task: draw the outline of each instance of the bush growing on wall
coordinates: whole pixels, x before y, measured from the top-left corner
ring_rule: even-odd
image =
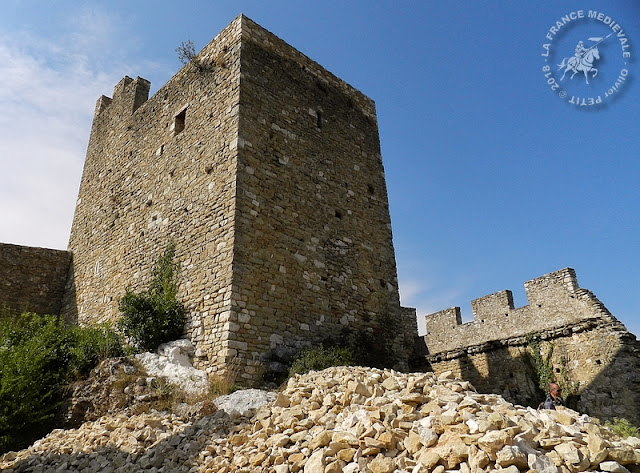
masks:
[[[194,44],[192,40],[188,40],[182,42],[175,50],[178,55],[178,58],[183,65],[186,65],[195,60],[197,55]]]
[[[118,324],[123,333],[138,350],[151,351],[155,349],[161,344],[178,338],[182,335],[184,326],[186,322],[186,312],[184,307],[177,299],[177,264],[173,261],[175,254],[175,244],[171,243],[154,266],[152,280],[148,291],[136,294],[128,289],[118,305],[122,316]]]
[[[614,418],[613,421],[606,421],[605,426],[609,428],[616,434],[624,438],[631,436],[636,437],[640,437],[640,428],[631,424],[627,419],[623,418]]]
[[[543,351],[542,343],[539,339],[529,338],[527,341],[529,352],[532,358],[537,377],[537,384],[543,393],[547,393],[549,384],[556,381],[553,372],[552,358],[554,346],[551,342],[549,345],[546,354]]]
[[[354,356],[353,351],[347,348],[329,347],[314,347],[300,351],[296,356],[289,371],[289,375],[299,374],[303,374],[313,370],[319,371],[334,366],[348,366],[354,364]]]
[[[552,342],[547,342],[546,352],[541,340],[530,336],[527,340],[528,351],[534,368],[536,373],[538,387],[543,395],[547,396],[549,384],[553,382],[558,383],[562,390],[565,405],[573,409],[577,409],[579,397],[578,388],[578,384],[572,381],[570,375],[568,368],[568,361],[567,356],[561,353],[556,355],[556,359],[559,360],[560,368],[556,371],[561,376],[556,376],[552,359],[554,353],[555,347]]]
[[[0,453],[25,447],[51,430],[54,425],[55,417],[62,402],[66,385],[69,380],[88,373],[101,359],[111,356],[121,356],[123,352],[117,335],[106,327],[92,328],[82,328],[75,326],[65,326],[57,317],[30,313],[15,314],[3,309],[0,313]]]

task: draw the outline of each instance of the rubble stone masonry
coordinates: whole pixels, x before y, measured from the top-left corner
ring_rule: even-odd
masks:
[[[60,311],[60,306],[65,287],[65,283],[71,260],[71,254],[66,251],[21,246],[9,244],[0,244],[0,305],[14,311],[28,311],[43,314],[59,315]]]
[[[567,268],[524,283],[529,305],[514,309],[511,291],[503,291],[472,301],[474,321],[462,324],[458,307],[426,316],[427,333],[425,340],[429,354],[427,359],[435,373],[450,371],[474,384],[479,391],[499,393],[511,401],[534,407],[546,396],[538,385],[538,376],[532,354],[533,345],[538,345],[543,358],[548,358],[556,381],[563,387],[565,396],[574,408],[602,419],[625,418],[640,426],[640,343],[606,308],[589,290],[579,288],[574,269]]]
[[[96,109],[69,245],[74,257],[73,273],[62,312],[82,324],[117,319],[118,302],[128,287],[137,291],[147,288],[153,263],[172,240],[180,263],[179,296],[191,313],[186,332],[196,346],[196,364],[216,373],[235,372],[244,385],[260,380],[266,362],[277,351],[286,352],[339,335],[344,329],[372,331],[381,319],[402,320],[384,172],[380,151],[375,106],[371,100],[244,16],[238,17],[150,99],[148,80],[125,78],[115,87],[112,98],[101,97]],[[407,360],[402,336],[394,343],[401,360]]]

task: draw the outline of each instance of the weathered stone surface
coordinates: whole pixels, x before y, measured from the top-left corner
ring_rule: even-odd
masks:
[[[153,264],[169,242],[174,240],[180,268],[178,297],[189,310],[185,334],[196,346],[194,366],[244,386],[259,385],[267,369],[281,375],[287,357],[304,347],[337,337],[346,327],[359,332],[376,328],[382,316],[390,319],[396,328],[386,334],[400,367],[405,367],[417,330],[415,314],[400,307],[396,266],[375,106],[372,100],[242,14],[223,30],[196,57],[149,98],[150,83],[142,78],[124,77],[114,89],[112,98],[102,97],[96,108],[69,243],[74,266],[61,312],[83,324],[117,319],[118,303],[127,288],[138,291],[147,289]],[[359,396],[367,394],[357,386]]]
[[[382,456],[384,455],[378,455],[368,465],[370,470],[374,473],[389,473],[393,472],[396,466],[395,460],[393,458]]]
[[[332,433],[326,430],[321,432],[317,435],[308,443],[307,447],[312,450],[315,450],[323,447],[328,446],[332,439]]]
[[[44,314],[59,315],[61,308],[63,294],[71,260],[71,253],[66,251],[29,247],[0,243],[0,306],[4,305],[8,308],[17,311],[23,311],[27,306],[29,311]]]
[[[518,468],[523,469],[528,469],[528,463],[526,454],[517,446],[509,446],[507,445],[498,451],[496,457],[496,464],[502,467],[506,467],[514,465]]]
[[[631,465],[640,464],[640,449],[635,449],[629,445],[620,445],[618,446],[610,447],[608,450],[608,458],[616,461],[623,465]]]
[[[306,462],[304,466],[304,473],[324,473],[325,464],[324,451],[321,449],[314,452],[309,458]]]
[[[581,460],[581,455],[575,444],[568,442],[566,443],[562,443],[554,447],[558,453],[565,463],[574,464],[578,464]]]
[[[209,388],[209,379],[208,375],[205,371],[194,368],[191,364],[189,354],[195,351],[189,340],[183,340],[161,345],[158,349],[158,353],[143,353],[135,355],[135,359],[141,364],[150,376],[161,377],[165,378],[169,382],[178,385],[186,392],[194,395],[205,394]]]
[[[629,473],[629,470],[615,461],[604,461],[606,462],[601,462],[599,466],[601,470],[605,472],[620,473]]]
[[[249,415],[254,411],[271,402],[275,399],[277,394],[256,389],[246,389],[237,391],[231,394],[222,396],[216,399],[214,403],[218,409],[223,411],[230,415],[236,412],[241,416],[245,416]]]
[[[505,446],[511,439],[507,431],[497,430],[491,430],[478,439],[478,447],[484,451],[488,455],[491,460],[496,460],[497,452]]]
[[[0,461],[0,470],[10,472],[34,471],[49,472],[82,470],[118,473],[153,471],[216,473],[222,472],[333,473],[341,472],[410,473],[456,471],[460,473],[486,473],[496,470],[506,472],[574,473],[585,471],[636,472],[640,466],[640,449],[635,447],[635,439],[623,440],[588,417],[567,409],[562,412],[571,419],[569,432],[548,413],[512,405],[499,396],[474,393],[468,384],[446,376],[439,380],[432,374],[402,374],[391,371],[352,367],[330,369],[292,378],[278,395],[270,394],[272,401],[256,409],[246,410],[244,416],[236,409],[219,410],[211,415],[183,417],[155,412],[136,415],[110,414],[75,429],[54,431],[24,451],[8,453]],[[419,392],[429,392],[430,402],[441,402],[461,414],[454,423],[442,427],[436,414],[420,414],[420,405],[408,413],[402,399]],[[469,419],[494,425],[484,433],[468,434]],[[372,391],[371,397],[347,396],[358,382]],[[436,432],[437,442],[427,448],[419,435],[426,429]],[[394,379],[387,390],[370,388],[385,379]],[[329,396],[343,400],[332,405],[321,405],[318,401]],[[462,396],[457,403],[441,401],[439,396],[453,400],[455,393]],[[592,457],[601,458],[603,450],[607,456],[596,463],[591,462]],[[546,442],[552,438],[560,438],[561,442]]]
[[[421,438],[415,431],[411,430],[408,435],[404,440],[404,447],[409,453],[414,454],[422,447],[422,443]]]
[[[171,363],[178,364],[187,367],[191,367],[192,365],[191,359],[195,356],[195,348],[189,339],[180,339],[161,344],[156,351],[159,355],[167,357],[168,361]]]
[[[537,376],[528,360],[530,356],[529,340],[538,340],[543,353],[552,353],[550,362],[559,382],[563,385],[568,402],[579,411],[606,420],[625,418],[636,425],[640,425],[640,349],[640,341],[621,324],[591,292],[579,287],[574,269],[566,268],[524,283],[529,305],[515,308],[510,291],[503,291],[472,301],[474,318],[472,322],[461,323],[459,308],[448,309],[425,317],[428,332],[425,338],[429,353],[427,359],[435,373],[453,373],[472,382],[478,391],[498,393],[512,402],[527,406],[537,407],[544,397],[536,383]],[[558,417],[556,421],[568,426],[569,418]]]
[[[528,464],[530,469],[535,471],[539,473],[558,473],[558,468],[554,463],[549,456],[542,454],[528,454]]]

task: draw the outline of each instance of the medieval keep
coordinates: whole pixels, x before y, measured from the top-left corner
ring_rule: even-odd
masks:
[[[126,77],[115,87],[112,98],[101,97],[97,103],[69,245],[73,258],[73,273],[61,312],[83,324],[119,318],[118,302],[127,287],[141,291],[149,281],[152,264],[172,240],[180,266],[180,298],[191,313],[186,332],[196,347],[196,365],[214,373],[233,368],[245,385],[260,379],[263,364],[276,350],[293,350],[337,336],[345,329],[372,330],[379,319],[399,320],[401,314],[387,195],[378,135],[375,107],[371,100],[244,16],[238,17],[152,97],[148,98],[150,83],[144,79]]]

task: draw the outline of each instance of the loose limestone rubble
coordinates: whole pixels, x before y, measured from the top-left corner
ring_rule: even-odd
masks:
[[[206,372],[193,368],[191,361],[194,351],[193,346],[189,340],[176,340],[159,346],[157,353],[141,353],[132,358],[125,357],[105,359],[93,369],[88,378],[77,382],[72,387],[66,411],[63,415],[62,425],[66,428],[77,427],[84,422],[96,420],[102,416],[117,413],[130,415],[146,411],[152,406],[156,405],[162,397],[168,397],[167,389],[170,384],[180,386],[186,398],[196,399],[204,397],[209,389],[209,380]],[[185,413],[190,413],[210,410],[211,406],[192,405],[183,405]]]
[[[208,375],[205,371],[196,369],[192,365],[191,360],[195,353],[195,349],[189,340],[185,339],[181,339],[160,345],[156,353],[143,353],[136,355],[136,359],[144,368],[150,376],[156,376],[166,378],[169,382],[178,384],[187,392],[191,394],[202,394],[207,392],[209,385]]]
[[[221,410],[195,420],[169,414],[155,413],[132,416],[110,415],[68,431],[57,430],[24,451],[7,453],[0,462],[0,470],[6,472],[47,472],[79,471],[112,473],[141,471],[156,472],[200,472],[349,473],[436,472],[482,473],[496,470],[505,472],[575,473],[583,471],[640,472],[640,439],[632,438],[621,440],[589,417],[567,409],[540,411],[510,404],[497,395],[476,393],[468,382],[453,379],[449,372],[437,377],[433,373],[402,374],[394,371],[354,367],[338,367],[291,378],[273,402],[245,413]]]

